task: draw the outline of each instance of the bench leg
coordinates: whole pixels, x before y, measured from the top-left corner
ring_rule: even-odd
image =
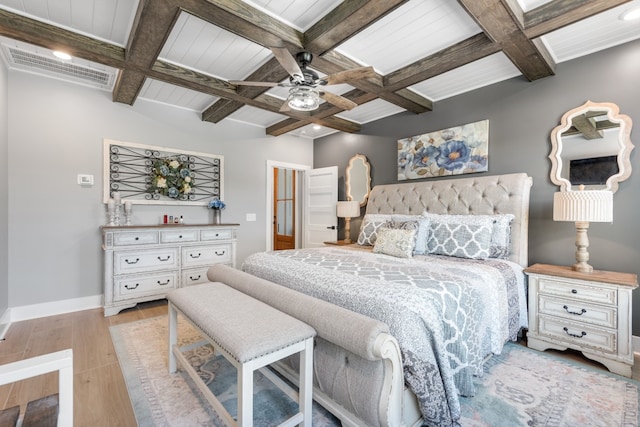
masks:
[[[254,369],[246,364],[243,364],[237,369],[238,375],[237,385],[238,389],[237,394],[238,398],[237,403],[237,416],[238,426],[243,427],[252,427],[253,423],[253,385]]]
[[[176,357],[173,351],[174,346],[177,345],[177,311],[173,304],[169,303],[168,306],[168,315],[169,343],[169,359],[169,373],[175,373],[177,369]]]
[[[300,352],[300,371],[299,376],[300,380],[299,385],[299,409],[303,416],[303,423],[300,424],[306,427],[312,427],[312,401],[313,379],[313,338],[308,338],[305,343],[305,349]]]

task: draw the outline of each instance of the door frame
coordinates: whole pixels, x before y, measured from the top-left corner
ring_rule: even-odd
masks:
[[[296,180],[300,182],[299,180],[304,178],[304,171],[311,170],[313,166],[309,165],[296,164],[271,160],[267,160],[266,163],[266,228],[268,230],[266,234],[266,250],[269,251],[273,250],[273,203],[274,181],[273,176],[275,168],[282,168],[291,169],[296,171]],[[302,213],[300,202],[303,198],[303,186],[298,185],[296,189],[296,203],[294,213],[296,219],[295,224],[295,230],[296,236],[295,243],[295,247],[299,248],[301,243],[302,229],[302,221],[300,221]]]

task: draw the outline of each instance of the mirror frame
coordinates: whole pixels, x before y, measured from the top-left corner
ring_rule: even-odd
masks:
[[[551,181],[555,184],[561,187],[561,191],[571,191],[572,183],[567,179],[562,177],[563,162],[561,157],[562,153],[562,140],[560,136],[571,127],[573,118],[591,111],[595,111],[606,110],[608,119],[612,122],[620,124],[620,129],[618,139],[619,150],[617,154],[617,160],[619,169],[618,173],[611,176],[607,179],[604,189],[612,191],[614,193],[617,191],[619,183],[627,179],[631,174],[632,169],[630,161],[630,154],[634,147],[631,141],[630,136],[632,125],[632,120],[627,116],[619,113],[619,107],[613,103],[596,103],[588,100],[586,103],[567,112],[562,116],[561,123],[552,130],[551,137],[552,148],[549,157],[552,165],[550,175]]]
[[[354,165],[357,161],[362,161],[363,166],[365,170],[366,176],[365,192],[364,192],[362,200],[359,200],[361,207],[364,207],[367,203],[371,190],[371,168],[366,156],[361,154],[357,154],[350,159],[345,171],[346,197],[349,202],[355,199],[352,193],[352,172]]]

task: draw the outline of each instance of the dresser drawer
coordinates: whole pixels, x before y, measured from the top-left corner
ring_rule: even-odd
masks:
[[[177,269],[179,265],[178,254],[177,248],[159,248],[157,249],[140,251],[119,251],[114,253],[114,274],[119,274],[141,272],[169,269]]]
[[[163,243],[192,242],[198,241],[198,230],[192,229],[188,229],[186,230],[169,230],[160,232],[160,241]]]
[[[616,330],[611,330],[581,323],[568,321],[544,315],[539,315],[539,335],[544,336],[552,337],[558,342],[562,342],[580,350],[593,349],[613,353],[617,353],[617,334]]]
[[[219,240],[229,240],[233,239],[233,230],[229,229],[208,229],[204,230],[201,230],[200,235],[200,240],[204,241]]]
[[[591,285],[584,283],[574,282],[567,280],[554,280],[550,278],[543,277],[539,279],[539,287],[538,292],[541,294],[546,294],[569,298],[573,300],[578,300],[587,301],[605,304],[617,305],[617,290],[611,286],[611,288],[603,286]]]
[[[562,317],[574,321],[578,321],[601,326],[613,328],[617,328],[617,308],[612,306],[602,306],[581,301],[574,299],[562,299],[547,295],[539,294],[539,302],[538,307],[540,314],[547,314]]]
[[[130,245],[153,244],[158,244],[158,233],[154,231],[139,231],[137,232],[119,232],[113,234],[113,246],[126,246]]]
[[[231,248],[231,244],[219,244],[221,245],[201,246],[196,246],[184,248],[182,250],[182,264],[184,267],[207,266],[223,263],[230,263],[232,259]]]
[[[182,271],[182,275],[181,286],[187,286],[192,285],[209,282],[207,276],[207,272],[210,266],[205,266],[207,267],[194,268]]]
[[[123,300],[150,295],[163,295],[169,291],[178,287],[178,277],[177,272],[166,272],[147,275],[135,275],[114,279],[114,300]]]

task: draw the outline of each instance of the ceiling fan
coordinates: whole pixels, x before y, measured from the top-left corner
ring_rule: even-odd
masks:
[[[289,96],[279,111],[285,111],[292,109],[300,111],[311,111],[318,108],[320,98],[344,110],[350,110],[359,105],[346,98],[336,94],[318,89],[318,86],[346,83],[350,81],[369,78],[375,76],[374,67],[363,67],[339,72],[320,78],[316,72],[308,68],[314,56],[309,52],[300,52],[294,57],[286,48],[272,47],[271,50],[278,61],[289,74],[289,81],[284,83],[245,81],[230,81],[231,84],[240,85],[274,87],[289,87]]]

